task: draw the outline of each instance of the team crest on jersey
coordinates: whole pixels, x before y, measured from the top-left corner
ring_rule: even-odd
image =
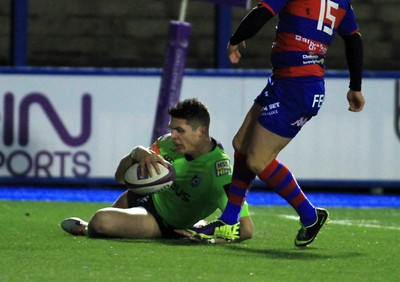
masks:
[[[196,175],[192,178],[191,182],[193,187],[195,187],[199,185],[201,181],[201,177],[197,175]]]
[[[216,175],[217,176],[221,176],[226,175],[231,173],[231,168],[229,160],[222,160],[215,163]]]

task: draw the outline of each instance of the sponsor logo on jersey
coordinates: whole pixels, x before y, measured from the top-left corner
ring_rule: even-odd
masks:
[[[324,55],[327,53],[328,47],[323,44],[319,42],[317,42],[301,36],[299,35],[295,35],[295,40],[307,45],[308,45],[309,52],[310,51],[318,52],[318,54]]]
[[[307,55],[305,54],[302,56],[303,60],[303,65],[314,64],[324,64],[324,59],[319,57],[320,56],[313,54],[315,55]]]
[[[308,119],[309,118],[303,117],[302,117],[293,123],[291,123],[292,126],[301,127],[307,123]]]
[[[216,175],[217,176],[221,176],[226,175],[231,173],[231,168],[229,160],[222,160],[215,163]]]
[[[261,114],[259,115],[264,116],[269,115],[269,116],[273,115],[278,114],[278,110],[280,106],[280,104],[279,102],[275,102],[263,107],[261,110]]]

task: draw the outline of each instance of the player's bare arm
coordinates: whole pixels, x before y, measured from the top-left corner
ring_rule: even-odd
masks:
[[[161,156],[152,150],[148,148],[142,146],[138,146],[133,150],[132,151],[130,155],[136,159],[139,162],[141,170],[141,176],[145,175],[145,167],[149,173],[150,177],[153,177],[151,167],[152,166],[155,168],[158,175],[161,173],[159,166],[159,164],[164,165],[162,166],[167,167],[167,165],[165,159]]]
[[[245,41],[243,41],[238,44],[239,45],[232,45],[229,43],[228,42],[227,51],[229,59],[232,64],[237,64],[239,61],[241,57],[241,54],[239,50],[241,48],[245,48],[246,46]]]

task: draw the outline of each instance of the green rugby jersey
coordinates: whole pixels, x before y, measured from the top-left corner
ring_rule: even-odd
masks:
[[[228,155],[224,152],[221,145],[217,143],[217,146],[211,151],[195,159],[187,159],[184,154],[177,151],[169,133],[161,137],[153,144],[152,149],[162,156],[173,165],[176,171],[176,178],[171,188],[162,192],[158,193],[152,195],[155,207],[160,216],[169,224],[177,228],[188,228],[200,220],[205,218],[218,209],[223,210],[227,203],[227,197],[224,186],[230,184],[232,173],[232,169]],[[242,210],[241,216],[248,216],[249,212],[247,203],[245,203]]]

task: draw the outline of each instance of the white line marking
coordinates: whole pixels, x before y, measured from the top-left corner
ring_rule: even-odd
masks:
[[[379,221],[375,220],[330,220],[329,219],[328,224],[333,224],[351,226],[361,227],[374,228],[388,230],[395,230],[400,231],[400,227],[386,226],[379,225]],[[284,214],[278,216],[287,219],[299,221],[299,217],[298,216],[288,215],[282,215]]]

